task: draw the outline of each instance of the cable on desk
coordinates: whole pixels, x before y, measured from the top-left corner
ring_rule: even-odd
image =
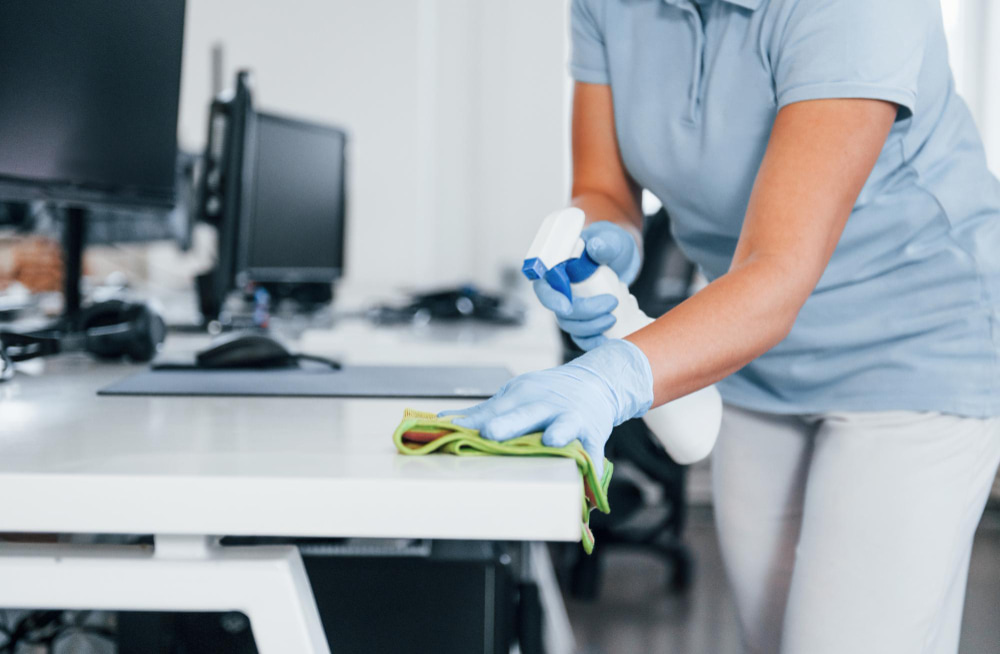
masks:
[[[327,358],[318,356],[299,353],[292,356],[297,361],[308,361],[322,364],[335,370],[339,370],[343,367],[340,362]]]

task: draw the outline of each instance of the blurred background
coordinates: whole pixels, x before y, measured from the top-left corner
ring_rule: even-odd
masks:
[[[253,291],[267,282],[229,262],[221,294],[243,292],[243,324],[218,324],[219,312],[201,312],[193,293],[198,276],[219,269],[222,256],[236,256],[237,243],[203,207],[211,108],[215,99],[232,100],[238,73],[247,70],[254,110],[322,126],[345,136],[343,242],[330,243],[336,263],[317,301],[302,301],[290,315],[303,347],[340,354],[357,340],[375,338],[367,355],[390,360],[414,358],[416,337],[377,340],[371,324],[421,325],[432,318],[476,316],[494,325],[539,327],[530,340],[501,340],[504,361],[514,372],[559,363],[563,344],[547,316],[533,324],[530,294],[512,310],[505,309],[505,297],[525,294],[520,263],[542,217],[567,202],[570,179],[568,40],[568,1],[525,0],[187,0],[178,121],[177,205],[164,214],[118,208],[91,211],[82,269],[85,295],[93,299],[134,296],[159,304],[173,333],[269,327],[260,312],[275,309]],[[604,524],[602,569],[573,549],[553,552],[577,643],[584,652],[738,652],[737,631],[712,527],[707,464],[650,480],[622,465],[620,477],[630,493],[670,507],[671,544],[637,551],[611,548],[614,526]],[[26,308],[53,318],[64,309],[60,292],[66,283],[65,217],[46,202],[32,201],[0,206],[0,322]],[[994,0],[941,0],[957,86],[979,125],[993,172],[1000,174],[1000,7]],[[1000,583],[1000,487],[998,483],[972,568],[963,652],[1000,652],[996,607]],[[494,337],[448,324],[443,331],[420,335],[420,356],[494,364],[495,352],[480,355],[475,346]],[[328,310],[332,284],[351,314],[369,321],[329,327],[345,316],[311,316],[317,304]],[[673,564],[665,586],[662,561],[664,550]],[[688,292],[691,278],[684,272],[676,295]],[[655,214],[659,202],[646,195],[645,213]],[[691,571],[688,550],[697,558],[697,578]],[[371,309],[388,295],[398,303]]]
[[[208,107],[213,95],[213,74],[230,88],[237,70],[252,70],[256,107],[342,126],[351,135],[348,189],[350,208],[346,254],[346,277],[376,284],[403,284],[416,277],[430,284],[472,280],[496,284],[505,270],[516,268],[542,214],[560,205],[567,195],[567,140],[566,7],[561,3],[374,0],[370,2],[192,0],[187,10],[178,141],[184,150],[199,154],[205,146]],[[156,286],[190,283],[178,278],[198,269],[208,236],[199,229],[193,254],[181,257],[171,245],[131,248],[121,256],[94,250],[89,257],[95,275],[116,268]],[[221,70],[213,67],[213,49],[221,60]],[[7,253],[5,269],[12,269],[12,255]]]
[[[300,0],[278,3],[261,0],[191,0],[187,8],[178,137],[182,150],[199,154],[205,146],[208,107],[219,82],[229,89],[238,70],[252,70],[256,106],[267,110],[345,127],[351,137],[348,174],[349,220],[346,243],[346,280],[399,286],[418,278],[431,285],[473,281],[494,286],[511,277],[540,217],[566,201],[569,177],[567,39],[566,2],[435,0],[371,0],[367,2]],[[1000,10],[992,0],[942,0],[957,86],[977,119],[994,171],[1000,164],[1000,84],[1000,40]],[[193,252],[182,254],[170,243],[92,250],[88,256],[91,274],[101,275],[120,269],[137,283],[180,288],[211,259],[211,233],[202,226],[195,231]],[[0,270],[37,285],[33,271],[17,264],[9,229],[0,246]]]

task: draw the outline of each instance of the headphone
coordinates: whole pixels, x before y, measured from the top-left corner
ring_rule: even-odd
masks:
[[[0,346],[0,382],[7,381],[13,377],[14,373],[14,363],[6,353],[4,349]]]
[[[92,305],[83,310],[75,321],[76,329],[68,329],[62,326],[28,332],[0,331],[0,381],[4,372],[12,369],[12,363],[67,352],[86,352],[100,359],[115,359],[126,358],[138,362],[150,361],[154,357],[165,338],[166,328],[162,317],[148,305],[118,300],[109,300]]]

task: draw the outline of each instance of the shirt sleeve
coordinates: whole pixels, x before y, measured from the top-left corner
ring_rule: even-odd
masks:
[[[602,23],[598,18],[603,16],[602,0],[572,0],[570,21],[571,35],[571,55],[569,68],[572,76],[576,81],[595,84],[609,84],[609,79]]]
[[[889,101],[899,105],[898,120],[910,117],[916,107],[919,78],[925,51],[930,16],[927,0],[788,0],[784,5],[783,27],[778,34],[772,52],[772,64],[778,108],[800,101],[835,98],[863,98]]]

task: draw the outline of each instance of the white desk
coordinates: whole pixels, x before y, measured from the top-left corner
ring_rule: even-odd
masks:
[[[126,365],[99,365],[75,356],[51,360],[39,376],[20,375],[0,389],[0,532],[153,534],[156,545],[151,551],[97,549],[70,545],[34,546],[0,545],[0,606],[160,610],[242,610],[248,614],[261,654],[329,651],[296,548],[218,548],[213,538],[223,535],[432,538],[572,541],[579,540],[580,480],[572,462],[556,459],[402,457],[396,453],[390,437],[408,401],[259,398],[97,397],[96,390],[132,370]],[[426,409],[459,408],[465,403],[413,401]],[[354,342],[354,361],[371,349]]]
[[[562,361],[562,343],[552,314],[542,308],[531,294],[523,299],[529,308],[524,325],[519,327],[497,327],[473,321],[463,321],[417,326],[404,325],[373,328],[370,323],[358,319],[340,321],[334,330],[307,330],[301,337],[300,346],[303,352],[334,357],[347,362],[359,364],[403,364],[504,366],[516,374],[559,365]],[[347,309],[361,309],[366,306],[365,293],[355,288],[347,288],[338,305]]]

